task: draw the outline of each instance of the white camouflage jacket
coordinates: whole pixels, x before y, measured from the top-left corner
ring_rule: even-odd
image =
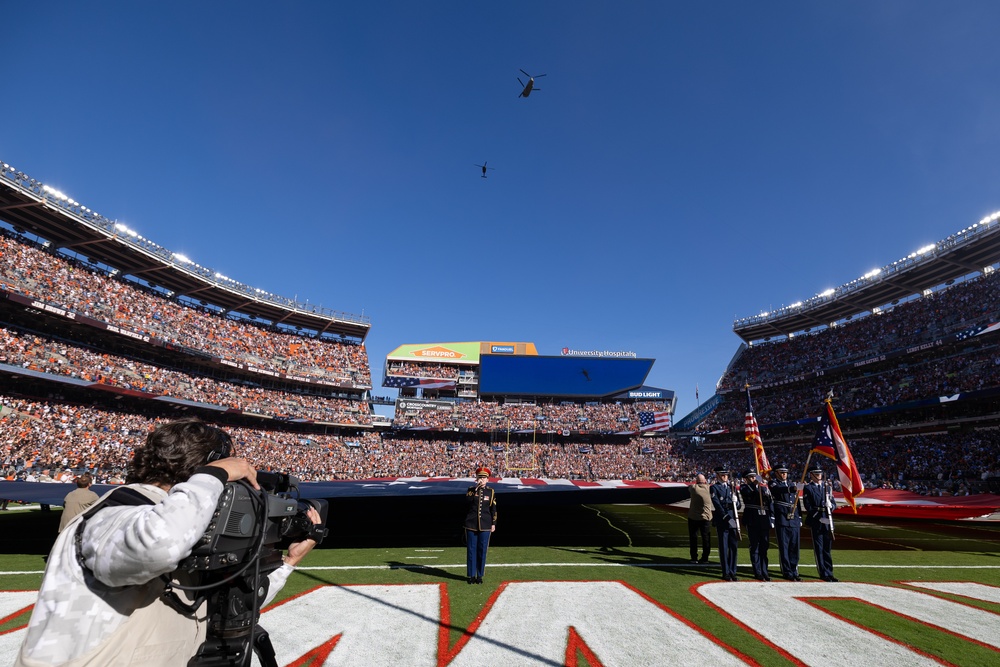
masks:
[[[88,572],[78,563],[75,536],[78,517],[59,535],[50,553],[39,593],[15,667],[70,666],[184,665],[206,638],[204,604],[194,618],[183,616],[163,603],[160,597],[164,585],[159,576],[173,571],[190,552],[207,529],[223,489],[223,482],[213,474],[199,473],[167,492],[155,486],[140,484],[129,485],[157,502],[153,505],[107,507],[90,517],[82,534],[82,553]],[[284,565],[269,575],[270,587],[265,606],[283,586],[294,567]]]

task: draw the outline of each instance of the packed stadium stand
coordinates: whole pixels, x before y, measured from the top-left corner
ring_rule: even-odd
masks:
[[[753,413],[772,462],[776,455],[801,472],[825,398],[830,394],[841,425],[868,485],[902,488],[938,495],[964,494],[987,489],[986,480],[1000,470],[1000,276],[995,270],[1000,259],[1000,214],[994,214],[934,245],[922,249],[850,283],[775,312],[737,320],[733,331],[744,340],[719,382],[708,407],[679,420],[673,436],[689,441],[689,449],[706,462],[726,460],[745,450],[744,429],[749,388]]]
[[[399,391],[397,400],[375,397],[365,340],[371,325],[367,318],[305,304],[249,287],[175,254],[0,162],[0,465],[7,480],[54,481],[87,469],[101,482],[119,482],[134,448],[157,422],[195,414],[232,432],[239,453],[261,469],[286,471],[305,481],[464,477],[483,464],[499,477],[684,482],[719,463],[739,470],[753,463],[742,432],[748,384],[769,455],[801,470],[823,398],[833,389],[834,402],[867,484],[937,495],[976,493],[1000,470],[1000,324],[998,215],[989,218],[919,253],[808,302],[736,322],[733,329],[743,341],[710,400],[674,424],[674,392],[644,384],[653,362],[631,353],[571,351],[546,357],[525,341],[404,344],[386,356],[381,385]],[[376,415],[372,405],[395,404],[391,424]]]
[[[672,391],[643,384],[654,362],[626,352],[577,353],[568,349],[558,356],[541,356],[532,342],[476,342],[405,344],[387,354],[382,385],[400,388],[391,433],[415,443],[433,436],[448,456],[457,457],[469,439],[485,442],[493,456],[479,458],[492,462],[492,469],[511,476],[582,479],[675,480],[686,473],[666,436],[677,399]]]
[[[0,175],[0,443],[4,476],[10,480],[64,481],[70,475],[87,469],[101,482],[119,482],[133,450],[157,422],[195,414],[232,432],[239,453],[262,469],[281,470],[308,481],[414,476],[458,477],[483,464],[502,474],[582,479],[676,479],[686,474],[665,435],[674,406],[673,392],[641,386],[653,360],[588,358],[582,370],[580,359],[539,357],[531,344],[498,345],[480,356],[480,343],[457,345],[476,347],[458,364],[445,352],[423,346],[416,357],[389,355],[383,385],[400,389],[395,425],[382,423],[373,412],[372,377],[364,341],[371,325],[367,318],[310,306],[247,286],[179,256],[3,163]],[[556,388],[510,386],[534,375],[524,361],[566,374]],[[489,381],[507,382],[506,388],[489,387]]]

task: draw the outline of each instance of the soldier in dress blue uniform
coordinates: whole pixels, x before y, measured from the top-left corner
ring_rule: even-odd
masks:
[[[715,468],[716,481],[710,488],[710,495],[713,505],[713,517],[712,521],[717,530],[719,555],[722,568],[722,579],[728,581],[737,581],[737,552],[739,539],[738,518],[737,512],[742,508],[742,502],[729,483],[729,470],[723,467]]]
[[[834,508],[832,500],[832,491],[823,480],[823,469],[816,465],[808,470],[810,480],[803,489],[803,503],[806,516],[805,520],[811,531],[816,565],[820,578],[825,581],[835,582],[839,580],[834,577],[832,555],[833,527],[832,512]]]
[[[770,492],[754,470],[748,470],[743,474],[744,482],[740,489],[744,507],[744,528],[748,533],[750,559],[754,574],[754,578],[760,581],[770,581],[768,570],[768,555],[770,530],[773,523]]]
[[[486,485],[491,471],[487,468],[481,467],[476,470],[476,484],[466,491],[466,503],[467,511],[464,525],[466,534],[467,548],[467,575],[469,584],[482,584],[485,571],[486,558],[491,534],[495,531],[497,515],[495,490]]]
[[[784,579],[792,581],[801,581],[798,571],[800,552],[801,514],[799,510],[796,484],[788,479],[789,470],[786,464],[780,464],[773,469],[769,487],[773,501],[772,506],[776,539],[782,575]]]

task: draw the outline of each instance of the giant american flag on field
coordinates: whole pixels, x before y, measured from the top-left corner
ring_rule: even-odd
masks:
[[[638,414],[640,422],[640,431],[665,431],[669,430],[670,424],[670,413],[666,411],[657,411],[653,412],[645,411],[640,411]]]
[[[855,497],[863,493],[865,489],[855,462],[841,431],[832,406],[832,401],[829,397],[825,402],[825,407],[817,433],[815,437],[813,447],[811,451],[827,457],[836,461],[841,490],[846,501],[856,514]]]
[[[765,452],[761,438],[758,425],[753,412],[750,395],[749,384],[746,387],[746,401],[747,403],[745,421],[745,440],[750,443],[753,449],[757,474],[766,475],[771,471],[771,467]]]

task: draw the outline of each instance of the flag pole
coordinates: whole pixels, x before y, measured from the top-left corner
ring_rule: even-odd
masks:
[[[805,509],[801,507],[805,481],[810,460],[813,452],[810,450],[805,463],[799,485],[798,486],[797,497],[795,503],[793,503],[792,508],[787,515],[787,519],[792,520],[796,506],[800,506],[800,510]]]
[[[755,441],[753,444],[754,449],[753,454],[758,481],[757,487],[759,499],[759,504],[762,508],[764,505],[762,485],[763,487],[763,478],[761,474],[760,459],[756,450],[757,444]],[[751,407],[749,390],[750,384],[746,382],[745,389],[747,394],[748,410]],[[758,433],[758,440],[760,437]]]

